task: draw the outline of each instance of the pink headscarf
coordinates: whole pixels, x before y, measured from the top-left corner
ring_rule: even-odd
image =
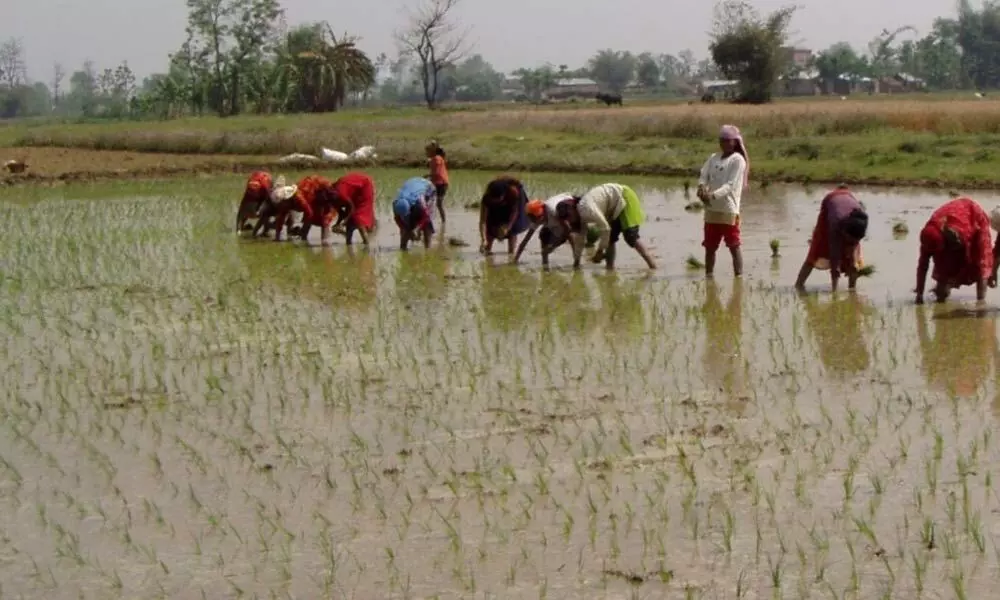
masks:
[[[746,167],[744,175],[744,186],[749,188],[749,183],[750,161],[746,150],[746,146],[740,131],[737,126],[728,124],[721,127],[720,134],[720,139],[727,140],[735,140],[737,143],[736,148],[736,152],[743,156],[746,163]]]

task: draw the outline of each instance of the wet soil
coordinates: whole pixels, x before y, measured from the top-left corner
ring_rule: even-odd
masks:
[[[159,197],[147,191],[102,199],[57,193],[28,202],[0,190],[0,344],[5,384],[0,392],[0,573],[5,596],[33,598],[163,597],[552,598],[989,597],[1000,568],[996,439],[996,290],[987,308],[976,307],[972,290],[962,290],[946,305],[913,306],[912,293],[919,226],[946,195],[861,191],[872,217],[864,258],[878,269],[855,293],[831,294],[822,273],[815,274],[804,297],[791,290],[824,190],[779,187],[753,191],[744,203],[745,277],[735,280],[723,255],[714,282],[685,267],[686,258],[700,255],[701,215],[684,211],[684,193],[636,184],[650,220],[641,231],[661,265],[652,275],[630,249],[621,247],[616,275],[592,265],[573,273],[568,249],[555,253],[551,272],[541,270],[535,242],[520,268],[476,253],[475,212],[458,208],[480,194],[481,182],[461,174],[453,187],[447,226],[431,251],[398,252],[393,227],[383,227],[372,250],[242,239],[229,231],[241,183],[234,178]],[[526,180],[533,197],[575,189],[581,182],[537,176]],[[378,172],[380,221],[391,223],[387,200],[403,175]],[[893,236],[895,223],[906,222],[909,235]],[[473,242],[467,248],[449,245],[449,236]]]

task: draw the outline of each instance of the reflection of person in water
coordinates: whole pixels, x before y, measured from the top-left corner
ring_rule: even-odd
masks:
[[[710,279],[705,281],[706,287],[706,298],[702,309],[706,333],[705,350],[703,358],[707,380],[711,381],[719,386],[721,391],[733,395],[741,394],[745,379],[745,362],[742,352],[742,305],[743,283],[741,279],[735,279],[729,301],[724,307],[721,301],[718,283]]]
[[[395,273],[395,288],[401,301],[416,299],[442,299],[447,291],[450,262],[444,255],[434,252],[414,255],[401,252],[398,255],[398,267]]]
[[[868,308],[860,298],[854,295],[844,298],[834,298],[824,302],[817,295],[802,295],[808,325],[817,345],[820,360],[828,373],[842,376],[855,375],[868,369],[870,362],[870,354],[862,332],[862,325]]]
[[[992,314],[965,315],[949,318],[947,313],[933,320],[933,337],[929,332],[930,311],[919,305],[916,309],[917,327],[922,356],[922,371],[929,387],[962,397],[974,396],[988,377],[998,353],[995,321]]]
[[[335,295],[338,308],[352,308],[362,311],[374,308],[377,297],[377,280],[374,257],[369,253],[356,252],[352,246],[348,246],[345,254],[335,256],[332,251],[326,250],[321,252],[322,258],[327,267],[328,292]]]
[[[481,275],[481,306],[488,323],[497,329],[507,332],[512,332],[530,321],[534,312],[539,308],[536,302],[540,284],[539,279],[535,274],[512,268],[503,268],[497,265],[493,255],[488,255],[482,264]]]
[[[633,338],[641,336],[645,330],[645,320],[644,305],[641,298],[641,293],[646,289],[643,285],[643,280],[632,279],[624,284],[617,274],[613,273],[594,276],[601,293],[601,308],[606,320],[607,329],[615,332],[616,336]]]
[[[587,284],[585,275],[580,271],[567,272],[541,272],[541,287],[534,300],[538,309],[531,311],[543,319],[546,327],[554,324],[561,333],[572,333],[580,335],[594,331],[600,324],[600,308],[594,308],[592,293]]]

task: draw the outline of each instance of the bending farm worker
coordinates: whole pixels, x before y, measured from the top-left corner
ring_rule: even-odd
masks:
[[[848,275],[848,289],[855,289],[859,271],[863,264],[860,243],[867,233],[868,216],[863,206],[846,186],[839,186],[823,198],[807,256],[799,272],[795,287],[801,290],[813,269],[830,270],[832,292],[836,291],[841,273]]]
[[[338,211],[340,216],[337,225],[341,222],[345,223],[345,237],[347,245],[352,245],[354,231],[359,233],[365,246],[369,246],[369,236],[376,226],[375,211],[375,195],[376,191],[374,181],[367,174],[359,172],[353,172],[345,175],[334,182],[330,191],[333,197],[329,201]]]
[[[321,244],[328,245],[334,216],[338,211],[336,196],[333,192],[333,184],[326,178],[319,176],[311,175],[300,180],[291,196],[283,199],[276,198],[278,202],[275,223],[275,240],[280,241],[283,228],[290,212],[295,211],[302,213],[302,226],[300,236],[303,240],[307,239],[310,228],[315,225],[321,227]]]
[[[724,125],[721,129],[719,138],[720,152],[712,155],[702,167],[696,195],[705,203],[704,217],[705,221],[703,245],[705,249],[705,265],[706,275],[711,276],[714,272],[717,250],[724,240],[732,255],[734,275],[741,276],[743,268],[741,245],[740,215],[742,194],[749,181],[749,161],[743,138],[738,128],[732,125]]]
[[[400,232],[400,248],[404,251],[408,249],[409,241],[416,238],[417,234],[422,234],[425,248],[429,248],[434,230],[432,219],[432,212],[436,196],[435,185],[426,178],[414,177],[404,182],[393,203],[393,209],[395,220]]]
[[[518,262],[522,253],[536,231],[540,229],[539,234],[543,266],[548,267],[550,254],[565,242],[570,241],[573,252],[573,268],[579,268],[585,241],[585,231],[577,208],[580,198],[568,193],[563,193],[551,197],[544,201],[534,199],[527,204],[525,210],[530,226],[529,230],[519,245],[514,257],[514,264]]]
[[[480,252],[487,255],[492,253],[492,246],[495,240],[507,240],[508,254],[514,254],[518,236],[527,230],[529,225],[526,209],[528,198],[523,185],[519,180],[512,177],[503,176],[495,179],[488,184],[480,203],[479,229],[480,233]]]
[[[427,179],[434,185],[438,210],[443,225],[446,220],[444,205],[444,200],[448,190],[450,181],[447,165],[446,157],[446,153],[442,146],[436,141],[431,141],[425,148],[425,152],[428,160],[429,172]]]
[[[275,220],[274,225],[277,228],[277,218],[279,210],[282,206],[288,205],[288,210],[298,210],[287,203],[292,202],[297,192],[297,185],[286,185],[284,176],[279,176],[275,182],[267,201],[262,209],[257,223],[253,231],[253,236],[264,235],[271,227],[268,223],[273,216]],[[276,241],[279,237],[281,232],[276,232]]]
[[[262,218],[261,213],[269,202],[273,182],[270,174],[265,171],[254,171],[250,175],[246,184],[243,196],[239,205],[236,223],[236,233],[240,232],[247,228],[247,222],[253,218]]]
[[[593,188],[583,195],[577,207],[583,224],[593,226],[598,232],[600,236],[597,248],[591,260],[596,263],[605,261],[608,270],[613,269],[616,255],[616,244],[620,236],[624,237],[626,244],[635,249],[651,270],[657,267],[639,237],[639,227],[646,220],[639,197],[630,187],[615,183],[606,183]]]
[[[985,300],[987,286],[996,287],[997,261],[1000,244],[991,244],[991,228],[995,230],[1000,226],[1000,211],[994,210],[994,215],[988,215],[980,205],[968,197],[959,197],[944,204],[934,212],[920,233],[920,255],[917,270],[916,300],[918,304],[923,302],[926,279],[932,259],[934,264],[932,276],[936,283],[933,291],[938,302],[945,302],[951,290],[967,285],[975,285],[979,302]]]

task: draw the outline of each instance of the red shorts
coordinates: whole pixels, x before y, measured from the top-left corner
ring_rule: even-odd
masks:
[[[719,248],[720,245],[724,240],[728,248],[732,249],[739,248],[741,244],[740,229],[739,220],[736,224],[732,225],[709,223],[704,223],[704,236],[703,245],[706,249],[715,250]]]

